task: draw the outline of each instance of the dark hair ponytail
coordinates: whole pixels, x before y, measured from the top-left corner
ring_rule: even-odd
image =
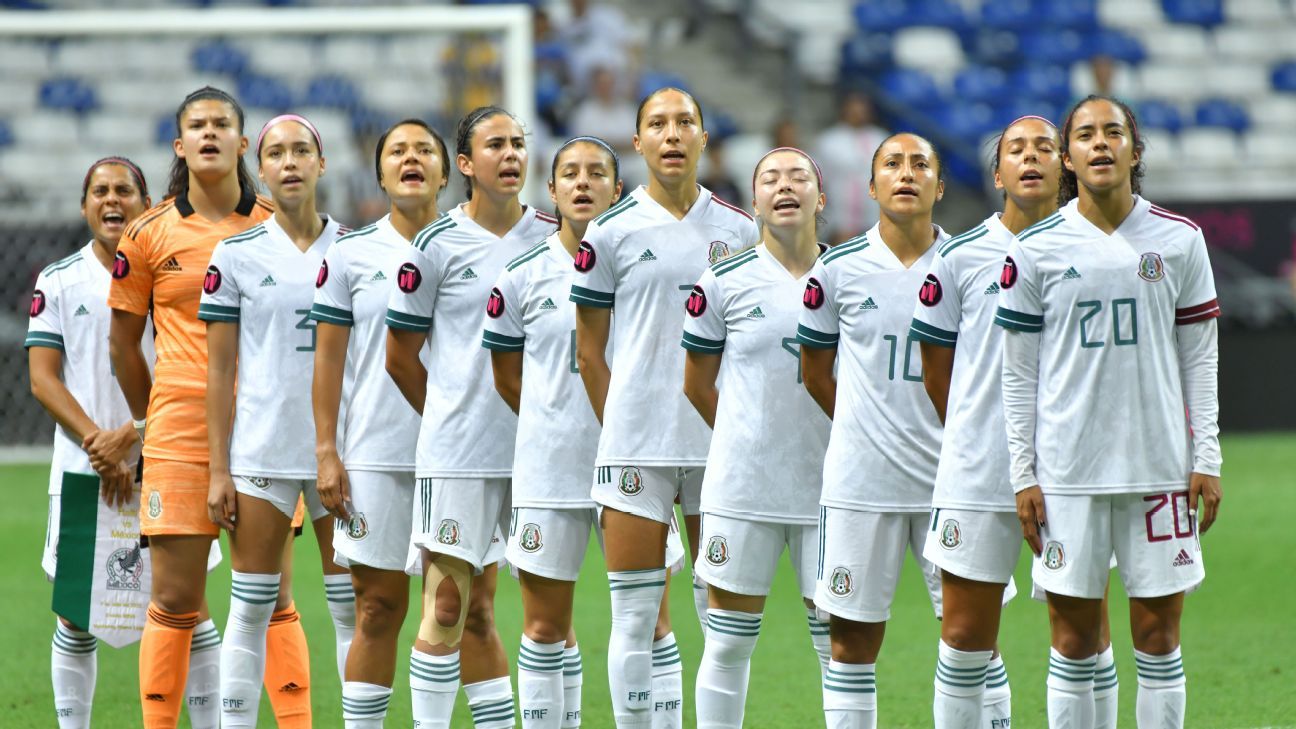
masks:
[[[463,155],[471,159],[472,155],[472,137],[477,127],[486,120],[498,115],[506,115],[522,128],[522,123],[512,114],[503,108],[495,105],[488,105],[473,109],[460,120],[456,132],[456,155]],[[466,198],[471,200],[473,189],[473,179],[464,174]]]
[[[244,111],[235,99],[225,91],[209,86],[205,86],[187,95],[177,109],[175,116],[177,138],[181,135],[182,118],[188,107],[195,102],[205,100],[215,100],[230,105],[234,111],[237,119],[238,132],[241,136],[244,132],[245,118]],[[172,198],[187,194],[189,189],[189,172],[186,159],[176,156],[172,161],[169,173],[168,187],[166,197]],[[240,156],[237,163],[237,174],[241,190],[255,190],[258,184],[247,167],[245,160]]]
[[[1066,156],[1070,157],[1069,144],[1074,116],[1082,106],[1095,101],[1107,101],[1120,109],[1125,117],[1134,152],[1138,157],[1138,161],[1132,165],[1130,173],[1131,192],[1136,195],[1141,193],[1141,181],[1145,173],[1145,165],[1143,158],[1145,143],[1140,133],[1134,111],[1125,103],[1113,96],[1092,94],[1077,102],[1068,113],[1062,129],[1062,151]],[[1058,200],[1060,205],[1065,205],[1078,195],[1079,184],[1075,172],[1067,169],[1064,163]]]

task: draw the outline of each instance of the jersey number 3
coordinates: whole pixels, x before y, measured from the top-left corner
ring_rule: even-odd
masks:
[[[298,309],[293,311],[302,317],[295,326],[295,329],[309,332],[310,338],[309,344],[304,346],[299,345],[295,349],[299,352],[314,352],[316,348],[316,339],[317,335],[316,326],[316,322],[310,318],[311,309]]]

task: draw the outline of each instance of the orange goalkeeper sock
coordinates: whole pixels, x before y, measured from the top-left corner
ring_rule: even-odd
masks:
[[[275,612],[272,616],[266,636],[266,662],[264,682],[278,725],[282,729],[309,728],[311,724],[310,673],[309,653],[305,634],[294,604],[290,604],[286,609]]]
[[[139,649],[139,676],[143,726],[147,729],[175,729],[185,698],[185,690],[190,658],[190,645],[194,629],[198,621],[198,612],[177,614],[169,613],[150,603]]]

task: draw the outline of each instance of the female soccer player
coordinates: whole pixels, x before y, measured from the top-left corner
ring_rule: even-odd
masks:
[[[826,204],[817,163],[799,149],[781,148],[767,153],[757,164],[753,177],[753,203],[762,224],[761,245],[711,266],[693,289],[681,344],[687,351],[683,389],[704,420],[714,429],[701,496],[703,552],[696,557],[695,573],[708,585],[710,599],[705,648],[696,683],[698,727],[741,727],[751,658],[761,626],[763,608],[783,549],[788,548],[807,610],[813,642],[825,667],[828,659],[827,627],[817,620],[813,598],[817,571],[819,486],[831,423],[801,385],[799,353],[795,341],[799,299],[821,247],[816,238],[816,220]]]
[[[346,727],[382,727],[392,689],[398,636],[408,608],[409,578],[405,570],[410,538],[415,481],[413,462],[420,416],[409,408],[385,371],[385,314],[399,266],[405,259],[411,238],[438,217],[437,197],[449,180],[449,158],[443,140],[426,122],[409,118],[393,125],[379,138],[375,153],[377,180],[391,202],[389,215],[342,238],[326,252],[318,277],[311,318],[318,323],[312,393],[320,501],[338,519],[333,538],[336,562],[350,567],[356,607],[356,634],[348,656],[342,698]],[[341,409],[342,392],[349,392],[346,410]]]
[[[113,384],[106,344],[111,314],[104,304],[111,280],[109,273],[119,240],[127,226],[151,205],[144,177],[136,165],[124,157],[107,157],[92,164],[83,181],[80,212],[90,228],[92,240],[74,253],[49,265],[38,275],[31,304],[26,344],[32,393],[56,422],[49,486],[49,517],[42,565],[50,582],[56,579],[59,550],[59,530],[65,482],[78,492],[80,504],[93,504],[101,493],[105,509],[139,509],[134,489],[139,440],[124,398]],[[54,606],[57,618],[51,649],[51,670],[56,713],[61,729],[89,728],[97,667],[97,639],[87,631],[87,613],[71,620],[57,598]],[[97,469],[88,452],[92,444],[101,455]],[[93,522],[98,511],[92,506],[81,514]]]
[[[921,556],[941,440],[941,425],[922,388],[921,362],[909,332],[914,296],[946,234],[932,222],[932,207],[944,195],[940,160],[932,144],[917,135],[902,132],[885,139],[873,156],[870,194],[879,204],[881,219],[869,232],[822,255],[805,288],[798,330],[805,387],[834,422],[825,461],[820,516],[820,570],[815,603],[830,614],[832,658],[824,677],[824,709],[828,727],[871,727],[876,725],[875,666],[907,545],[919,562],[938,616],[940,612],[939,583]],[[834,374],[839,346],[842,352],[839,372]]]
[[[496,391],[520,417],[513,464],[512,523],[506,558],[517,571],[523,596],[524,628],[518,663],[519,693],[524,728],[579,727],[581,679],[580,652],[571,636],[574,588],[597,516],[588,489],[600,426],[585,397],[575,360],[575,306],[567,299],[575,273],[571,265],[590,220],[606,211],[620,195],[619,160],[609,145],[596,137],[577,137],[565,143],[554,156],[548,190],[562,221],[557,231],[508,264],[496,283],[487,311],[482,345],[490,350]]]
[[[1139,197],[1144,145],[1134,116],[1126,105],[1109,97],[1089,96],[1071,109],[1063,128],[1064,189],[1076,197],[1056,213],[1021,233],[1011,246],[1000,277],[1002,300],[994,321],[1008,330],[1003,346],[1003,391],[1012,483],[1024,536],[1036,556],[1032,579],[1047,592],[1053,626],[1047,701],[1050,727],[1086,726],[1094,724],[1094,678],[1103,592],[1113,554],[1130,601],[1130,618],[1138,675],[1137,719],[1140,727],[1183,727],[1187,693],[1178,640],[1185,593],[1205,578],[1197,524],[1204,533],[1216,520],[1221,496],[1218,427],[1216,293],[1204,239],[1197,225]]]
[[[398,271],[388,310],[387,370],[408,402],[423,416],[416,453],[417,496],[413,513],[412,541],[419,559],[409,567],[424,576],[424,614],[409,666],[415,721],[430,727],[448,727],[461,674],[459,643],[464,640],[462,680],[477,728],[514,726],[514,708],[507,660],[492,618],[498,563],[504,553],[516,417],[493,390],[488,354],[481,343],[481,308],[491,296],[491,287],[508,262],[554,231],[557,219],[522,204],[518,198],[525,182],[529,158],[521,121],[499,107],[480,107],[461,120],[456,133],[456,165],[465,179],[469,199],[419,232]],[[427,367],[419,355],[431,332]]]
[[[332,525],[314,484],[309,393],[316,333],[308,315],[324,253],[343,231],[337,222],[317,212],[314,189],[326,166],[319,134],[307,119],[290,113],[269,120],[258,135],[256,150],[260,176],[271,192],[276,208],[272,218],[244,233],[225,239],[214,251],[205,277],[198,317],[208,324],[207,418],[210,447],[210,489],[207,503],[211,520],[229,532],[233,566],[230,616],[222,656],[222,726],[256,726],[264,667],[265,636],[280,588],[284,541],[288,538],[298,501],[303,497],[321,550],[326,591],[336,633],[339,675],[345,660],[355,622],[349,573],[332,561]]]
[[[207,356],[204,325],[196,319],[204,272],[216,241],[243,231],[272,215],[271,204],[255,195],[256,182],[241,161],[248,142],[242,134],[244,116],[236,101],[223,91],[207,86],[187,96],[176,112],[177,137],[166,201],[137,218],[123,235],[114,258],[108,304],[113,311],[109,337],[113,368],[138,432],[144,433],[141,532],[149,541],[152,576],[151,603],[140,647],[140,695],[145,727],[175,727],[183,704],[191,641],[205,645],[220,641],[213,625],[198,622],[205,586],[205,566],[217,528],[207,516],[208,448],[204,409]],[[141,345],[150,312],[156,327],[156,383]],[[291,640],[304,651],[304,637],[297,622],[283,621]],[[216,658],[212,655],[209,663],[197,668],[214,674]],[[213,684],[209,706],[218,700]]]
[[[601,505],[612,601],[612,624],[608,668],[613,708],[618,727],[649,725],[655,704],[674,705],[681,690],[680,669],[673,634],[653,642],[654,627],[666,581],[664,553],[675,500],[679,498],[686,514],[695,513],[710,432],[681,392],[684,356],[677,344],[683,322],[685,294],[708,266],[730,254],[753,246],[759,238],[751,217],[697,185],[697,165],[707,140],[701,111],[691,95],[678,89],[662,88],[648,95],[640,105],[633,142],[650,172],[649,186],[638,188],[589,225],[574,262],[578,275],[570,292],[576,306],[577,360],[594,412],[603,416],[592,498]],[[604,354],[615,321],[613,371]]]

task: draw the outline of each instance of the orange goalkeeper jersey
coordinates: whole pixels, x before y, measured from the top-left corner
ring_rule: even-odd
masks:
[[[112,271],[113,279],[108,301],[110,308],[144,316],[153,313],[157,357],[147,417],[148,425],[143,454],[151,458],[205,462],[209,459],[205,407],[207,357],[206,324],[197,318],[204,277],[215,246],[223,239],[242,232],[273,215],[272,202],[245,189],[235,211],[216,223],[196,214],[185,195],[170,199],[142,214],[128,229],[119,244]]]

